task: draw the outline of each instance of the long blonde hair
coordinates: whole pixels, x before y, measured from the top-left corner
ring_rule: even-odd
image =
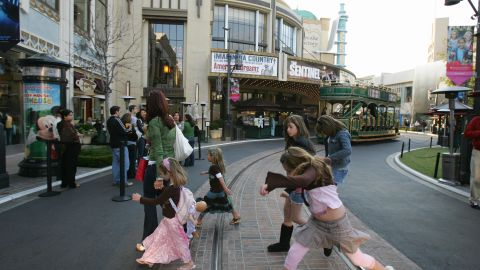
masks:
[[[291,139],[288,135],[287,131],[288,127],[288,124],[291,123],[295,125],[298,131],[297,135],[294,137],[303,137],[308,139],[310,136],[307,128],[302,117],[298,115],[291,115],[286,118],[286,119],[284,123],[284,127],[285,145],[285,149],[289,148],[291,143]]]
[[[186,172],[177,160],[173,158],[167,158],[167,161],[170,165],[166,168],[168,172],[169,172],[171,177],[170,178],[171,182],[174,187],[178,187],[186,185],[188,181],[187,179],[188,177]]]
[[[298,147],[290,147],[281,155],[280,161],[287,171],[292,175],[299,175],[303,173],[309,166],[313,167],[316,171],[316,175],[315,184],[322,186],[332,185],[334,183],[331,168],[324,160],[323,158],[317,156],[313,156],[303,149]]]
[[[347,129],[344,123],[336,119],[329,115],[323,115],[318,118],[316,126],[316,132],[319,134],[323,134],[327,136],[333,136],[343,129]]]
[[[210,149],[207,151],[208,153],[212,158],[211,163],[212,161],[212,164],[219,166],[220,170],[222,173],[223,174],[226,172],[223,158],[223,154],[221,149],[217,147],[217,148]]]

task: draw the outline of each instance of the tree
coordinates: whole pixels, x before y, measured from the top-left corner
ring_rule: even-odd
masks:
[[[114,8],[110,9],[104,5],[102,1],[96,1],[105,6],[106,12],[95,18],[95,20],[92,19],[90,24],[91,28],[90,33],[84,33],[81,37],[79,42],[75,44],[75,52],[81,59],[88,59],[87,61],[83,61],[82,68],[93,73],[101,74],[105,98],[104,115],[109,116],[110,98],[113,91],[112,84],[117,78],[119,69],[126,69],[133,70],[132,66],[137,56],[132,53],[135,46],[140,38],[140,31],[134,32],[132,23],[127,20],[128,15],[124,13],[119,5],[116,14]],[[113,4],[119,2],[113,1],[107,1]]]

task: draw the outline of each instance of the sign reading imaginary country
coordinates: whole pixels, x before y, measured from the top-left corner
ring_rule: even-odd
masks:
[[[6,51],[17,44],[20,40],[19,5],[19,1],[0,1],[1,5],[0,6],[0,50]]]
[[[236,57],[241,57],[242,63],[242,68],[239,70],[233,70],[233,74],[242,74],[251,75],[268,76],[277,77],[278,73],[278,58],[274,57],[257,55],[241,54],[237,56],[235,53],[230,53],[231,61],[230,65],[232,69],[235,67]],[[227,53],[219,52],[212,52],[211,72],[216,73],[227,73],[228,66],[228,62]]]
[[[334,82],[338,81],[339,77],[339,70],[331,67],[315,65],[311,64],[307,62],[295,60],[290,60],[289,58],[288,63],[288,78],[303,79],[323,81]]]
[[[456,84],[454,85],[461,85],[473,76],[474,71],[473,68],[473,36],[474,26],[449,26],[448,29],[447,55],[448,59],[446,67],[446,76]]]

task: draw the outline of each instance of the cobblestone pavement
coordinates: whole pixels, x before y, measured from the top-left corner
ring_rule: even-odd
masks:
[[[227,167],[227,181],[231,180],[239,172],[243,172],[232,189],[235,206],[239,210],[242,217],[241,224],[232,226],[228,224],[231,218],[231,214],[225,214],[223,238],[222,269],[230,270],[245,269],[265,270],[282,269],[286,253],[267,253],[266,246],[279,240],[279,228],[283,220],[283,207],[284,199],[279,196],[281,190],[275,190],[266,197],[259,196],[259,188],[264,182],[266,174],[269,170],[283,172],[279,160],[280,154],[278,149],[245,158]],[[420,268],[368,228],[350,212],[348,214],[353,226],[366,232],[372,236],[372,240],[363,245],[362,249],[382,262],[392,265],[398,270],[414,270]],[[212,256],[214,232],[218,214],[216,215],[208,215],[204,218],[200,238],[193,241],[191,246],[192,257],[196,264],[198,269],[212,269]],[[336,269],[341,270],[350,269],[342,258],[335,251],[329,259],[323,255],[323,251],[317,250],[311,250],[299,266],[299,269]],[[174,269],[181,264],[177,262],[169,265],[156,266],[157,269]],[[195,196],[203,196],[207,191],[209,187],[207,183],[196,192]],[[246,170],[244,168],[255,160],[271,154],[274,154],[256,162]],[[309,212],[304,208],[305,217]]]

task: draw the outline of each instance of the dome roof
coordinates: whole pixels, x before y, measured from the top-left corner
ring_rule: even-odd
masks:
[[[304,19],[310,19],[317,20],[316,16],[311,12],[310,11],[302,10],[295,10],[296,14],[300,17]]]

